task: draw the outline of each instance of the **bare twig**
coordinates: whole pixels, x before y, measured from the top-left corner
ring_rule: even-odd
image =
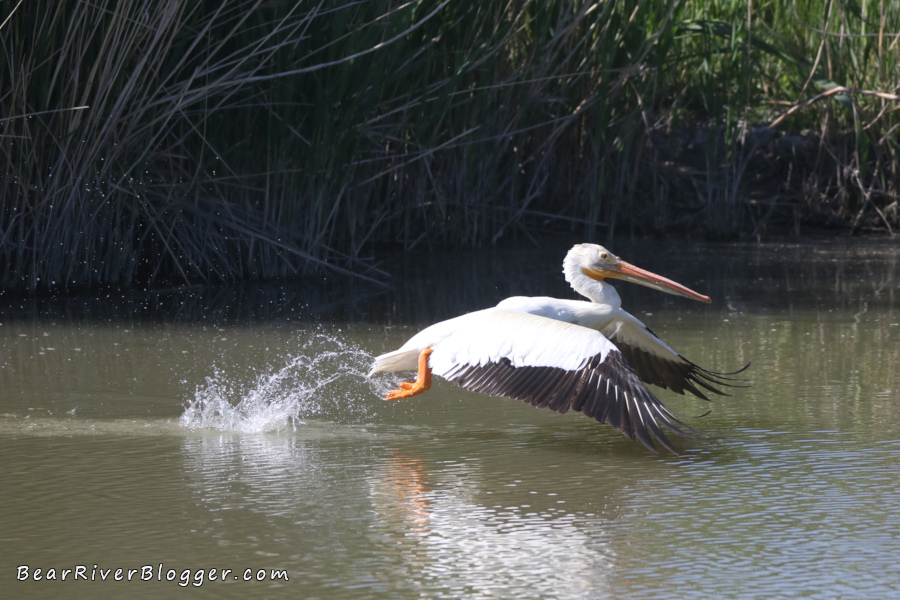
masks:
[[[18,119],[26,118],[35,116],[51,114],[70,111],[84,110],[90,108],[90,106],[80,106],[68,108],[40,111],[4,118],[0,118],[0,123],[2,123]]]
[[[855,88],[849,88],[842,86],[836,86],[803,102],[796,104],[774,120],[769,125],[770,128],[774,128],[790,115],[816,102],[837,94],[851,94],[872,96],[893,101],[900,101],[900,96],[883,92],[874,91]]]

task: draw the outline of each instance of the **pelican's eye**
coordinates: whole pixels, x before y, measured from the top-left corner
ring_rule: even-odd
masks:
[[[616,258],[608,251],[604,250],[599,253],[600,260],[608,264],[616,264]]]

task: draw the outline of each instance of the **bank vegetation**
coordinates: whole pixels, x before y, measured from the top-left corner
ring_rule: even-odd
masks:
[[[156,286],[284,277],[327,271],[381,279],[374,256],[387,249],[420,249],[433,244],[464,246],[536,238],[546,232],[570,232],[578,240],[602,240],[616,234],[696,236],[731,239],[800,234],[808,228],[890,234],[900,229],[898,198],[900,7],[886,0],[580,0],[430,1],[95,0],[4,2],[0,12],[0,285],[4,293],[35,293],[113,286]]]

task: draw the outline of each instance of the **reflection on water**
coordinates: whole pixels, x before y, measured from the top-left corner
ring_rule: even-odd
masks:
[[[371,289],[366,300],[343,303],[335,290],[309,292],[324,303],[313,309],[278,287],[199,293],[180,302],[172,294],[136,316],[123,309],[69,300],[54,306],[50,300],[0,309],[0,582],[17,597],[161,596],[177,583],[16,582],[17,565],[129,567],[163,563],[169,568],[287,569],[289,582],[229,582],[193,588],[193,595],[214,597],[395,598],[622,598],[891,597],[900,587],[900,493],[900,262],[897,244],[843,242],[824,245],[681,245],[678,252],[663,252],[667,244],[615,245],[617,255],[714,296],[710,307],[619,284],[625,306],[689,359],[725,371],[752,361],[752,386],[710,403],[661,392],[660,397],[679,414],[710,414],[690,421],[710,437],[675,441],[683,455],[655,457],[611,429],[579,415],[559,415],[507,400],[478,396],[439,381],[427,395],[391,403],[380,399],[401,374],[365,379],[371,356],[395,347],[423,325],[521,293],[572,297],[558,271],[567,243],[558,251],[502,251],[495,262],[475,253],[405,265],[394,289]],[[452,260],[467,267],[454,273]]]
[[[511,590],[527,590],[550,597],[581,597],[589,591],[605,591],[612,555],[603,538],[603,521],[596,516],[570,514],[554,495],[512,507],[503,493],[496,495],[501,504],[493,503],[494,494],[478,483],[485,478],[476,460],[432,464],[425,458],[409,458],[392,444],[406,445],[405,436],[370,432],[351,427],[315,426],[300,428],[297,436],[239,436],[232,434],[193,435],[185,439],[185,471],[196,494],[196,504],[209,513],[200,526],[205,536],[269,557],[276,564],[292,564],[306,591],[312,596],[350,590],[433,597],[503,597]],[[270,524],[262,531],[248,531],[247,520],[261,520]],[[540,506],[549,497],[553,504]]]
[[[446,598],[502,597],[512,590],[528,590],[532,595],[569,598],[608,594],[607,580],[612,570],[611,552],[604,540],[602,523],[569,513],[560,507],[532,510],[531,506],[485,506],[478,500],[480,490],[471,487],[479,478],[477,461],[452,462],[442,468],[441,475],[432,487],[426,483],[429,479],[422,460],[395,453],[376,468],[369,479],[373,508],[378,520],[374,527],[385,531],[386,554],[398,556],[399,564],[391,570],[390,577],[429,597]]]

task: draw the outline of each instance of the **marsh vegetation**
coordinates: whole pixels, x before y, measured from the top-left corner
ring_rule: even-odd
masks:
[[[897,156],[900,7],[886,0],[768,1],[731,0],[400,2],[386,0],[301,2],[138,0],[53,2],[4,3],[0,18],[0,290],[29,293],[139,284],[147,286],[285,277],[329,268],[378,279],[374,256],[381,248],[412,248],[424,244],[478,245],[566,230],[591,240],[620,233],[737,238],[799,232],[806,226],[891,233],[899,227]]]

